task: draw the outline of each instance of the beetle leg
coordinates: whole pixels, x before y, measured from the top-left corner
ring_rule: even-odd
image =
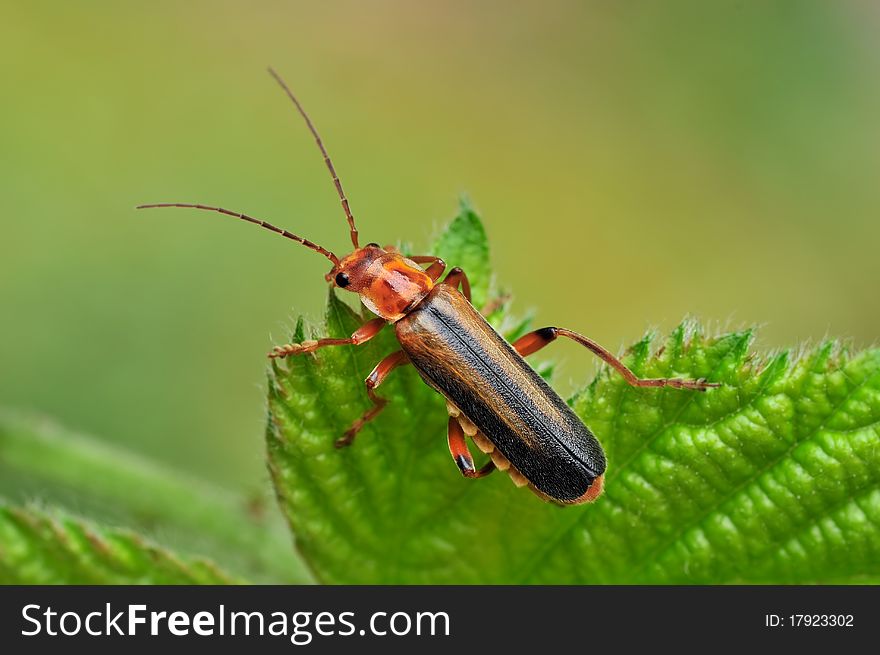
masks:
[[[388,401],[376,394],[374,390],[379,387],[390,372],[396,368],[410,361],[405,351],[400,350],[390,354],[381,360],[371,372],[365,380],[365,386],[369,397],[374,405],[359,418],[353,422],[351,426],[342,437],[336,440],[335,446],[339,448],[350,445],[357,434],[365,424],[374,419],[384,408]]]
[[[506,293],[489,300],[481,309],[480,312],[484,317],[490,316],[496,311],[506,304],[510,300],[511,296]]]
[[[467,300],[471,302],[471,290],[469,280],[465,272],[460,267],[456,267],[451,270],[442,283],[447,284],[457,288],[460,284],[463,294]],[[510,296],[506,294],[495,298],[487,302],[480,312],[484,317],[490,315],[502,306],[509,300]]]
[[[456,267],[451,270],[442,283],[458,288],[460,284],[463,295],[471,302],[471,290],[469,280],[465,272],[460,267]],[[480,312],[484,317],[490,315],[506,303],[510,297],[509,295],[502,295],[487,302]]]
[[[479,478],[489,474],[495,470],[495,463],[491,460],[480,469],[476,470],[472,456],[467,445],[464,432],[457,417],[450,416],[448,426],[448,443],[450,452],[455,462],[464,476],[470,478]]]
[[[342,345],[359,345],[372,339],[387,323],[383,318],[377,318],[366,322],[348,338],[341,339],[329,338],[314,340],[309,340],[296,344],[288,344],[277,346],[268,354],[268,358],[281,358],[291,355],[296,355],[310,353],[325,346]]]
[[[446,264],[444,260],[435,256],[414,256],[407,258],[418,264],[426,263],[430,263],[429,267],[424,272],[435,282],[442,275],[446,268]]]
[[[696,380],[690,380],[675,378],[642,379],[637,376],[616,357],[597,343],[582,335],[562,328],[546,327],[527,334],[517,340],[513,345],[519,354],[525,357],[541,349],[560,336],[564,336],[586,347],[620,373],[630,385],[638,387],[667,387],[703,391],[713,387],[721,387],[720,383],[708,382],[704,379]]]
[[[471,299],[471,290],[468,278],[465,272],[459,267],[454,267],[449,273],[442,283],[452,286],[456,289],[460,284],[463,295],[469,302]]]

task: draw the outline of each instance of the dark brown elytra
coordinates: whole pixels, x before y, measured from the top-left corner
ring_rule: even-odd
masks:
[[[363,426],[377,416],[388,402],[375,391],[394,369],[411,363],[426,383],[446,397],[449,414],[448,448],[462,475],[477,479],[497,469],[506,470],[517,486],[527,486],[543,499],[564,505],[592,502],[601,494],[606,466],[604,451],[595,436],[524,359],[561,336],[582,344],[620,373],[629,384],[638,387],[666,387],[703,391],[720,383],[672,378],[640,379],[609,351],[583,335],[562,328],[546,327],[533,331],[509,345],[470,303],[470,286],[466,273],[456,266],[441,280],[447,264],[437,256],[405,256],[392,247],[381,247],[373,242],[361,248],[353,215],[339,178],[316,128],[286,83],[271,67],[269,72],[296,107],[316,141],[335,186],[349,226],[353,252],[341,258],[316,243],[246,214],[197,203],[161,203],[141,205],[137,208],[184,207],[220,213],[250,222],[297,242],[329,259],[333,266],[324,278],[335,286],[358,294],[362,303],[378,317],[366,322],[348,338],[326,338],[276,346],[268,356],[273,359],[314,352],[322,347],[364,344],[391,323],[402,348],[381,359],[365,380],[366,391],[373,405],[335,442],[337,447],[349,446]],[[489,461],[477,470],[467,442],[468,437],[490,457]]]

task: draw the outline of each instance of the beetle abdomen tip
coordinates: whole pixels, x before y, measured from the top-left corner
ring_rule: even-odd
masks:
[[[583,495],[571,501],[569,503],[575,505],[593,502],[601,495],[604,485],[604,474],[597,477]]]

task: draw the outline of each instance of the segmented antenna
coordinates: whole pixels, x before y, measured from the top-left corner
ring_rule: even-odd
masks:
[[[325,163],[330,173],[346,215],[350,230],[351,239],[355,248],[359,248],[358,237],[358,231],[341,183],[330,158],[315,127],[307,114],[299,102],[285,82],[273,68],[269,67],[268,71],[285,92],[294,104],[306,123],[308,128],[311,132],[324,158]]]
[[[176,207],[197,209],[216,212],[237,218],[260,226],[268,230],[295,241],[321,254],[327,258],[337,267],[339,263],[339,259],[334,253],[311,241],[294,234],[286,230],[277,227],[267,222],[252,217],[242,213],[235,212],[222,208],[198,204],[180,203],[156,203],[140,205],[136,207],[138,209]]]

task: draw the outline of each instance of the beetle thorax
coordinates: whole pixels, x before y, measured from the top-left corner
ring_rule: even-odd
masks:
[[[370,311],[391,322],[397,321],[422,300],[433,288],[433,281],[418,264],[395,252],[391,252],[378,248],[364,248],[343,259],[338,268],[348,276],[349,284],[346,288],[359,294],[362,302]]]

